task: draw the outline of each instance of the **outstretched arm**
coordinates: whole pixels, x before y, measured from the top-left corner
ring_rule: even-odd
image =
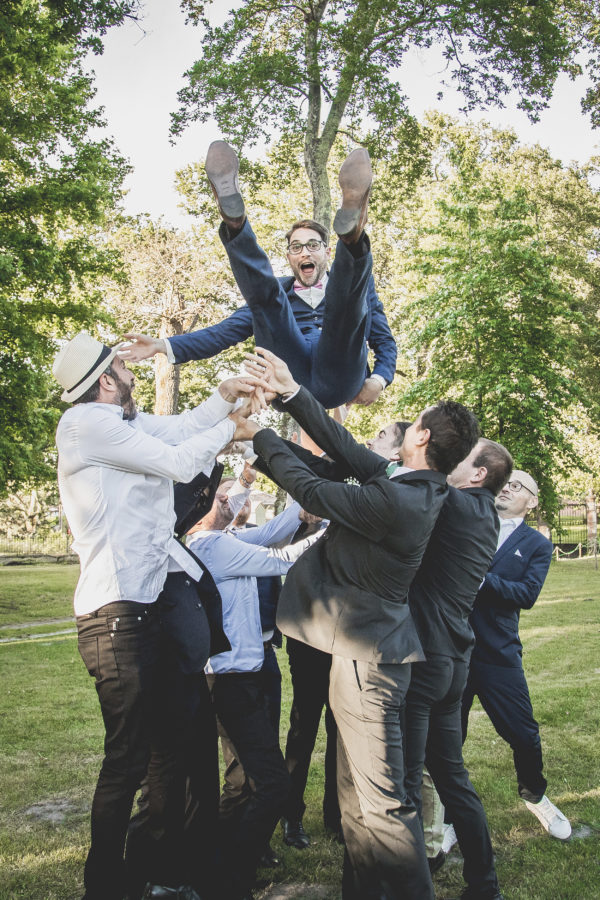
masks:
[[[245,340],[253,334],[252,315],[248,306],[243,306],[221,322],[189,333],[168,338],[176,364],[184,363],[189,361],[209,358],[228,348]],[[158,353],[167,353],[166,340],[154,338],[136,333],[130,333],[123,336],[123,340],[131,342],[118,353],[126,362],[137,362],[151,357]]]
[[[382,376],[388,385],[394,380],[397,357],[397,345],[392,333],[382,304],[377,295],[373,282],[370,283],[367,299],[371,313],[371,325],[367,340],[370,348],[373,352],[375,357],[373,373]]]
[[[318,476],[333,481],[342,481],[347,477],[353,475],[348,467],[323,457],[318,457],[297,443],[290,441],[284,441],[287,447]],[[261,456],[258,456],[252,465],[276,483],[277,482],[267,463],[263,460]]]
[[[335,421],[315,399],[306,388],[300,387],[293,379],[285,363],[269,351],[258,347],[255,355],[247,355],[247,367],[249,372],[267,380],[273,389],[282,396],[286,410],[300,425],[327,455],[337,462],[348,467],[352,475],[362,482],[385,470],[387,461],[357,442],[344,427]]]
[[[395,524],[396,511],[380,481],[363,486],[333,482],[317,477],[271,429],[260,429],[255,436],[255,447],[266,461],[278,482],[310,513],[340,523],[373,541],[381,541]]]
[[[397,345],[392,333],[382,304],[377,295],[372,276],[368,286],[367,301],[371,317],[370,329],[367,338],[367,342],[375,357],[373,371],[370,376],[366,378],[360,391],[352,400],[352,404],[367,406],[376,401],[381,394],[385,386],[390,384],[394,379],[397,356]]]

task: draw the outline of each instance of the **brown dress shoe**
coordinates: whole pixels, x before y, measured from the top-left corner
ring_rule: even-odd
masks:
[[[357,148],[346,159],[342,165],[339,175],[339,181],[342,191],[342,204],[340,209],[336,212],[333,227],[339,238],[347,244],[356,243],[360,238],[367,220],[368,202],[372,181],[372,171],[368,151],[363,148]]]
[[[233,148],[224,141],[219,140],[210,144],[206,158],[205,169],[218,205],[221,216],[228,227],[235,231],[239,231],[242,227],[246,218],[244,203],[240,191],[238,178],[239,166],[238,158]]]

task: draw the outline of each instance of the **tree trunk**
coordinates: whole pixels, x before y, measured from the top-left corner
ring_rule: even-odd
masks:
[[[305,148],[305,167],[308,175],[313,196],[313,219],[321,224],[329,231],[331,227],[332,213],[331,191],[326,166],[326,159],[322,161],[322,155],[313,146],[309,146],[308,138]]]
[[[180,365],[171,365],[164,354],[160,353],[155,356],[155,415],[175,415],[178,411],[178,403],[180,372]],[[182,333],[182,327],[180,323],[164,319],[161,323],[159,334],[160,338],[167,338]]]
[[[293,432],[300,430],[295,421],[289,414],[285,413],[281,418],[278,431],[281,438],[286,440],[290,440]],[[285,509],[287,493],[283,488],[277,487],[274,509],[274,514],[277,515]]]

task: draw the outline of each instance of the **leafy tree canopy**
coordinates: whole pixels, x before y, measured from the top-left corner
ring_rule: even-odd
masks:
[[[180,108],[173,118],[173,133],[178,133],[191,121],[204,121],[214,115],[224,136],[241,148],[272,136],[303,136],[305,165],[313,191],[314,217],[329,225],[332,211],[325,165],[339,131],[367,145],[374,157],[385,156],[405,168],[419,139],[418,123],[408,114],[407,97],[411,87],[400,82],[399,70],[408,49],[442,45],[449,75],[463,94],[467,111],[478,105],[501,104],[511,89],[519,94],[519,106],[535,119],[550,97],[555,78],[561,70],[578,71],[574,53],[579,45],[571,29],[578,28],[578,38],[589,20],[583,7],[566,22],[565,4],[559,0],[509,0],[497,4],[485,0],[424,3],[419,0],[302,0],[273,4],[258,0],[243,0],[222,26],[211,26],[208,15],[210,2],[181,0],[191,22],[203,26],[202,55],[186,74],[188,82],[179,94]],[[360,131],[366,121],[373,124],[366,135]]]
[[[476,411],[485,435],[506,444],[520,467],[531,471],[539,481],[546,511],[556,508],[556,477],[581,461],[572,439],[569,410],[576,407],[587,411],[588,421],[600,425],[595,397],[586,393],[581,376],[598,340],[598,254],[599,224],[596,192],[577,169],[564,169],[539,148],[519,148],[510,133],[452,126],[445,122],[438,171],[445,172],[437,187],[432,182],[434,202],[412,233],[412,251],[406,268],[412,293],[402,308],[404,358],[412,372],[411,383],[399,401],[416,408],[445,395],[460,399]],[[579,214],[572,222],[565,212],[567,203],[576,196],[581,202]]]
[[[114,256],[103,247],[102,227],[120,199],[121,182],[128,168],[109,140],[91,140],[89,130],[103,123],[100,110],[91,106],[94,94],[91,79],[82,69],[82,55],[88,48],[101,52],[101,37],[107,28],[134,13],[138,0],[20,0],[0,6],[0,435],[0,485],[5,486],[45,471],[41,449],[47,445],[56,416],[56,386],[48,381],[49,367],[57,345],[51,340],[97,321],[98,277],[116,266]],[[55,400],[47,403],[49,390]]]

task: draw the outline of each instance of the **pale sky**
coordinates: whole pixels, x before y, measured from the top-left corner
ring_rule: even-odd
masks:
[[[205,156],[209,143],[220,137],[214,124],[189,126],[173,147],[169,142],[170,113],[177,109],[176,91],[184,85],[183,74],[200,55],[200,30],[186,23],[177,0],[145,0],[145,10],[141,24],[127,23],[106,33],[104,56],[90,58],[90,67],[96,71],[97,102],[105,107],[106,131],[114,138],[119,151],[133,164],[134,172],[126,180],[125,211],[130,214],[148,213],[154,218],[161,216],[172,225],[185,228],[193,221],[178,208],[179,199],[174,186],[176,170]],[[580,98],[586,89],[583,78],[571,83],[565,75],[558,80],[550,109],[542,113],[541,122],[533,126],[514,104],[503,110],[489,109],[472,117],[485,119],[500,127],[513,127],[523,143],[539,143],[564,162],[585,161],[600,151],[600,132],[592,130],[588,116],[581,113]],[[456,116],[460,103],[458,95],[446,89],[441,105],[437,100],[442,62],[436,52],[420,53],[414,51],[402,68],[402,84],[410,86],[411,111],[419,118],[425,110],[434,108]],[[208,7],[212,21],[223,19],[232,4],[231,0],[217,0]]]

